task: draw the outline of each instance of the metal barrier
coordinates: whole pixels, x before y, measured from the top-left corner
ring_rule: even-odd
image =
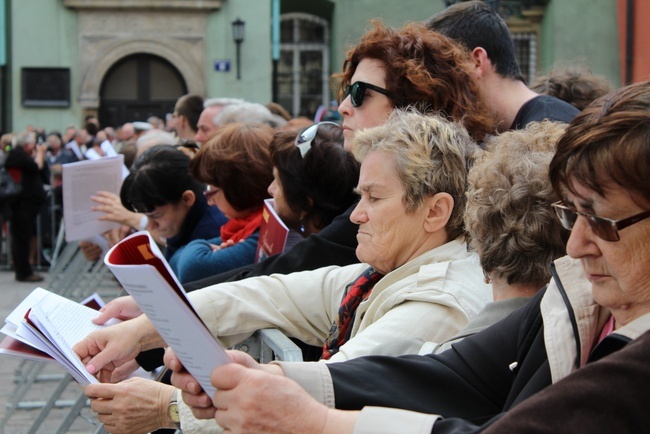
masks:
[[[89,403],[80,387],[60,365],[53,363],[25,360],[15,369],[13,378],[14,388],[7,403],[5,416],[0,422],[0,434],[12,428],[10,421],[20,412],[29,412],[29,428],[20,430],[21,434],[51,433],[64,434],[70,431],[103,434],[107,433],[89,407]],[[87,261],[79,249],[77,243],[68,243],[51,267],[45,287],[51,291],[74,300],[82,300],[96,291],[107,300],[123,294],[122,289],[102,261],[92,262]],[[291,340],[278,330],[266,329],[258,331],[236,347],[263,363],[276,359],[287,361],[302,361],[302,351]],[[34,417],[31,412],[38,412]],[[24,419],[20,425],[25,426]]]

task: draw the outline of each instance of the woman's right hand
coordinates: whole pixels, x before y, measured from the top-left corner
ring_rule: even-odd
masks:
[[[142,311],[131,296],[122,296],[124,297],[119,297],[111,301],[99,310],[100,315],[93,319],[92,322],[99,325],[105,324],[109,320],[113,318],[125,321],[135,318],[142,314]]]
[[[110,382],[114,370],[128,362],[132,361],[141,351],[164,346],[164,342],[146,316],[141,314],[139,317],[95,331],[79,342],[73,347],[73,351],[77,354],[90,374],[94,375],[102,382]]]
[[[118,222],[118,223],[139,229],[139,223],[143,215],[127,210],[122,204],[119,196],[113,193],[105,191],[98,191],[95,195],[91,196],[91,200],[99,204],[90,208],[94,211],[104,212],[103,216],[98,218],[97,220]]]

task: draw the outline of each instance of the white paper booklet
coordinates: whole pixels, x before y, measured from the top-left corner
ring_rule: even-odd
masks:
[[[106,326],[94,325],[91,320],[98,315],[97,309],[104,304],[98,296],[93,296],[81,303],[75,302],[41,288],[35,288],[6,318],[4,327],[0,331],[8,336],[0,343],[0,354],[6,354],[18,356],[34,360],[55,360],[64,366],[74,379],[84,386],[98,381],[88,373],[84,365],[72,349],[74,345],[93,331]],[[112,320],[109,324],[116,322]]]
[[[74,241],[89,238],[115,228],[119,227],[119,223],[97,220],[104,214],[90,209],[97,204],[90,199],[100,190],[119,194],[122,181],[122,169],[124,156],[120,154],[115,157],[108,157],[95,160],[88,160],[62,165],[64,221],[66,241]]]
[[[141,231],[131,235],[114,246],[106,255],[104,261],[125,289],[130,294],[158,331],[167,344],[172,348],[184,366],[210,396],[214,395],[215,389],[210,383],[210,375],[213,368],[221,364],[232,362],[225,351],[211,334],[194,309],[181,285],[153,239],[147,231]]]

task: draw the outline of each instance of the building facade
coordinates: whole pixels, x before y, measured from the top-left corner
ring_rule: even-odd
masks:
[[[2,98],[0,109],[0,130],[17,131],[29,125],[43,126],[47,130],[81,124],[85,114],[98,114],[101,124],[115,126],[127,121],[144,120],[151,115],[162,117],[172,111],[175,100],[182,94],[193,93],[206,97],[238,97],[264,104],[274,100],[280,103],[293,115],[312,116],[317,109],[334,98],[329,77],[340,69],[347,49],[358,41],[373,18],[381,18],[387,25],[400,26],[411,21],[421,21],[446,7],[442,0],[28,0],[0,0],[3,47],[0,51],[0,91]],[[517,44],[524,73],[530,78],[559,62],[569,63],[576,61],[609,78],[614,85],[621,85],[620,5],[610,0],[549,0],[506,17]],[[244,21],[243,42],[234,42],[232,22]]]

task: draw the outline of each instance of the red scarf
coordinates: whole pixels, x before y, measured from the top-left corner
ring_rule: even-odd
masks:
[[[328,360],[339,351],[339,348],[349,340],[351,336],[352,327],[357,309],[360,303],[368,298],[374,286],[384,276],[370,267],[369,267],[354,281],[348,285],[346,294],[344,296],[339,309],[338,316],[333,323],[331,327],[327,338],[324,344],[321,359]]]
[[[251,213],[246,217],[241,219],[231,219],[223,225],[220,230],[221,240],[224,242],[231,240],[236,243],[248,237],[260,228],[262,220],[262,209],[260,209]]]

